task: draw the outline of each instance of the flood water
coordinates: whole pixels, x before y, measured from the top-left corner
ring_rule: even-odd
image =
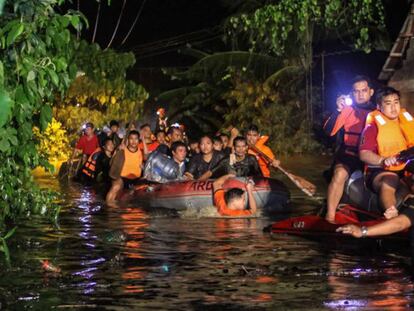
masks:
[[[160,212],[146,212],[138,206],[109,207],[104,204],[102,196],[93,189],[74,184],[62,185],[54,178],[43,178],[38,181],[42,186],[60,190],[64,196],[58,229],[45,220],[35,219],[20,226],[10,241],[12,261],[9,269],[2,260],[0,266],[0,310],[80,310],[94,309],[113,310],[249,310],[409,310],[414,303],[413,284],[406,255],[397,251],[389,251],[373,247],[358,247],[359,243],[355,239],[355,247],[345,247],[331,241],[311,241],[303,238],[283,235],[272,235],[263,231],[274,219],[263,218],[241,219],[223,219],[198,215],[182,215],[178,217]],[[281,175],[274,175],[288,184],[292,192],[292,213],[296,215],[315,212],[322,205],[326,184],[321,177],[321,172],[330,162],[329,157],[290,159],[286,165],[292,172],[305,177],[318,184],[317,200],[307,198]],[[41,260],[46,260],[62,270],[57,273],[44,270]],[[285,218],[293,214],[278,215],[278,219]]]

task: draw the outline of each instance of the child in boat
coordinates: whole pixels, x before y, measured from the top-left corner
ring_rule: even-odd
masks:
[[[214,203],[217,208],[220,215],[223,216],[241,217],[254,215],[256,213],[257,207],[256,201],[253,194],[253,190],[254,188],[253,183],[250,182],[246,184],[246,188],[248,196],[249,209],[245,209],[246,204],[246,200],[244,190],[239,188],[232,188],[225,192],[223,188],[223,185],[228,179],[236,177],[232,174],[228,174],[223,176],[219,178],[213,183],[214,199]]]

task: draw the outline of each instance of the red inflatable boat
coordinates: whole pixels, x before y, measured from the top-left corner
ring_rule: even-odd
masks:
[[[213,206],[213,200],[212,179],[204,182],[198,181],[190,181],[174,182],[162,184],[143,184],[135,186],[135,188],[122,192],[118,199],[120,201],[136,203],[148,207],[160,207],[178,210],[197,209],[201,209],[208,206]],[[280,181],[275,179],[259,177],[252,177],[255,184],[254,195],[257,203],[258,209],[267,214],[282,212],[288,210],[288,205],[290,198],[290,194],[286,186]],[[225,189],[236,187],[245,189],[246,178],[235,178],[227,181],[224,185]]]
[[[336,232],[337,228],[345,224],[355,224],[361,226],[371,226],[383,222],[385,219],[379,214],[377,214],[358,209],[350,205],[339,205],[336,215],[336,224],[329,223],[322,217],[315,215],[309,215],[289,218],[275,223],[270,226],[271,233],[278,233],[295,235],[309,237],[325,237],[348,238],[351,236]],[[408,231],[405,231],[388,236],[381,236],[381,239],[386,239],[390,238],[395,239],[408,239]]]

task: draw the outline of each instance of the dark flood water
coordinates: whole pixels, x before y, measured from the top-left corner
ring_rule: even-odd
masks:
[[[2,258],[0,268],[0,301],[2,310],[80,310],[93,309],[116,310],[254,310],[410,310],[413,303],[413,284],[408,266],[409,258],[400,252],[381,250],[375,246],[359,247],[355,239],[355,247],[345,247],[331,241],[312,241],[298,237],[263,233],[263,228],[272,223],[273,219],[262,218],[246,219],[222,219],[197,215],[183,215],[176,217],[160,212],[146,212],[138,206],[121,206],[113,209],[104,205],[102,196],[92,189],[84,188],[76,184],[62,185],[55,179],[45,177],[39,181],[43,186],[61,190],[65,197],[59,222],[59,230],[47,222],[35,219],[20,227],[10,241],[12,262],[8,270]],[[318,200],[307,198],[278,173],[275,177],[283,179],[292,189],[292,212],[297,215],[315,212],[322,205],[326,184],[321,178],[321,172],[330,163],[328,158],[320,157],[316,159],[301,158],[302,167],[295,166],[292,158],[286,166],[293,172],[317,183],[319,188]],[[45,271],[40,262],[46,259],[62,270],[58,273]],[[291,215],[287,214],[278,217],[285,218]]]

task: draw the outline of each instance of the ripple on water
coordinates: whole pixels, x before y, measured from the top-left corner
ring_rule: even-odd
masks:
[[[407,258],[404,254],[384,252],[374,247],[347,247],[326,241],[314,241],[283,235],[270,235],[262,230],[273,221],[265,218],[237,219],[219,219],[212,208],[199,213],[192,211],[182,214],[160,211],[149,212],[142,208],[130,206],[108,207],[104,204],[102,195],[91,188],[83,188],[76,184],[60,185],[54,180],[46,180],[46,186],[64,191],[65,195],[58,231],[46,221],[37,219],[20,226],[13,239],[12,252],[12,268],[7,270],[2,262],[0,273],[0,302],[5,309],[84,309],[93,308],[114,310],[133,309],[179,310],[187,309],[204,310],[284,310],[307,309],[358,310],[363,309],[392,310],[408,308],[413,302],[413,285],[407,266]],[[306,198],[295,189],[293,198],[294,212],[298,214],[319,208],[320,202]],[[61,273],[46,272],[39,262],[46,258],[61,269]],[[313,181],[321,165],[318,158],[308,173]],[[321,180],[318,185],[325,187]]]

